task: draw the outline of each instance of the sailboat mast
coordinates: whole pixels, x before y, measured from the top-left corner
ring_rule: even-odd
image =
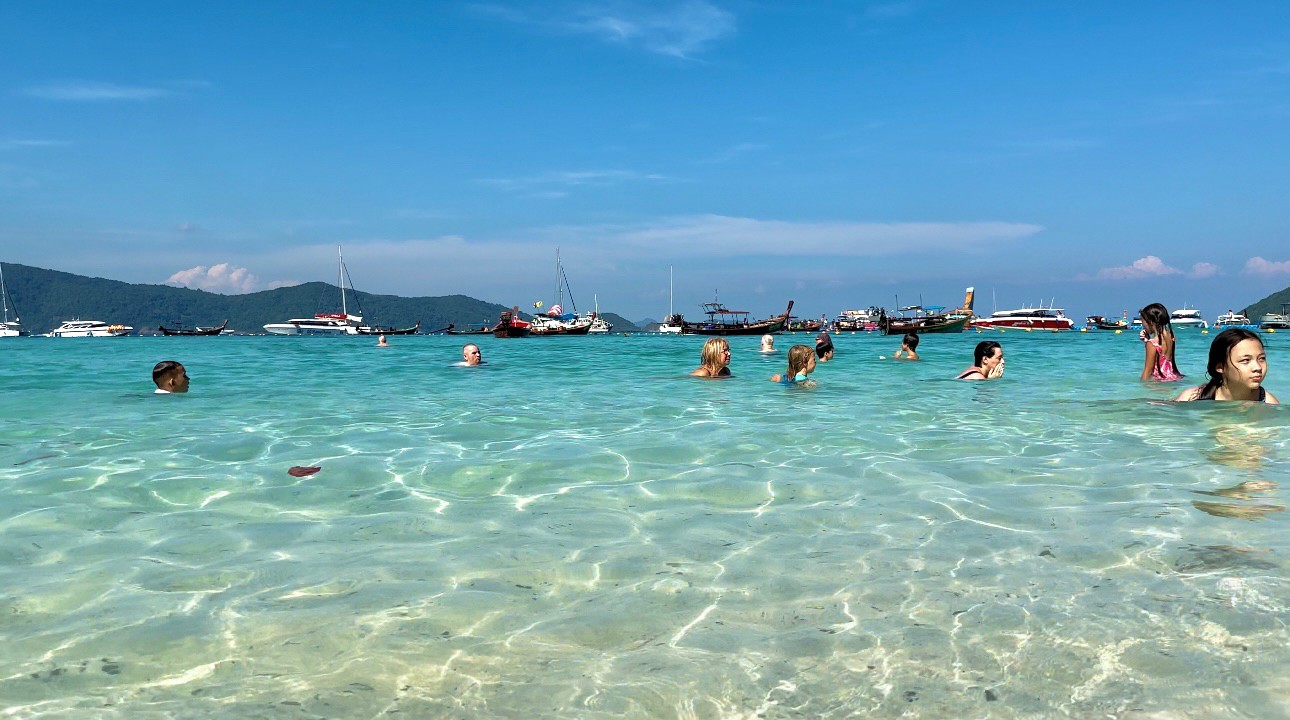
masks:
[[[561,282],[561,267],[560,250],[557,246],[557,252],[555,278],[557,301],[558,306],[563,304],[563,288]]]
[[[0,264],[0,302],[3,306],[3,321],[6,325],[9,320],[8,316],[7,297],[7,287],[4,282],[2,264]]]
[[[669,318],[674,314],[673,307],[673,266],[669,265]]]
[[[342,312],[347,318],[348,314],[345,294],[343,253],[342,246],[338,245],[338,256],[339,260],[338,275],[338,282],[342,303]]]

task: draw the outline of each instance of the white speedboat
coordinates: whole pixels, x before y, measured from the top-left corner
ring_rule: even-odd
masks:
[[[101,321],[91,320],[78,320],[64,321],[59,327],[46,334],[45,337],[65,338],[84,337],[116,337],[128,335],[133,331],[133,327],[119,324],[109,324]]]
[[[988,329],[995,328],[1011,328],[1037,330],[1071,330],[1074,326],[1074,321],[1064,315],[1064,309],[1043,306],[997,311],[987,317],[977,318],[971,321],[971,327]]]
[[[1170,324],[1176,329],[1182,328],[1183,329],[1191,328],[1198,329],[1208,329],[1209,325],[1201,316],[1200,311],[1195,309],[1190,309],[1184,306],[1184,308],[1172,311],[1170,318]]]
[[[884,314],[882,310],[876,307],[871,307],[865,310],[843,310],[832,322],[832,328],[837,332],[855,332],[859,331],[870,332],[881,329],[881,319]]]

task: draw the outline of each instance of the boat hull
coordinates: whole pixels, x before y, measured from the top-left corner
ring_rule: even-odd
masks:
[[[683,323],[682,334],[716,336],[739,336],[769,334],[782,331],[786,322],[786,318],[779,318],[774,320],[737,325],[714,323]]]
[[[164,336],[217,336],[223,333],[227,324],[227,320],[220,326],[206,329],[198,328],[192,330],[176,328],[168,328],[164,326],[159,326],[158,329]]]
[[[263,326],[266,332],[277,335],[292,336],[333,336],[358,335],[357,327],[351,326],[318,326],[303,324],[291,324],[272,324]]]
[[[971,321],[971,327],[983,329],[1022,329],[1067,331],[1073,329],[1074,322],[1066,318],[1029,319],[1007,320],[993,320],[984,318]]]
[[[943,318],[889,319],[883,329],[884,334],[889,335],[948,333],[963,333],[971,317],[966,315],[961,317],[951,318]]]
[[[404,328],[400,329],[394,328],[366,327],[360,327],[357,334],[366,335],[411,335],[419,333],[420,322],[409,328]]]

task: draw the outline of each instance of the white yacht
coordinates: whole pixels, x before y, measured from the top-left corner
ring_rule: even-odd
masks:
[[[597,313],[594,315],[591,326],[589,330],[589,334],[607,334],[611,332],[613,327],[610,323]]]
[[[1259,322],[1258,327],[1267,330],[1281,330],[1290,329],[1290,304],[1282,304],[1280,313],[1269,312],[1262,315]]]
[[[683,317],[679,314],[673,313],[672,295],[673,291],[672,280],[672,266],[669,266],[669,312],[664,322],[658,325],[657,332],[663,334],[681,334],[683,329]]]
[[[339,264],[338,283],[340,289],[341,313],[319,313],[310,318],[294,318],[282,323],[267,324],[262,327],[270,334],[284,335],[332,336],[365,334],[362,315],[349,314],[347,305],[346,282],[348,275],[342,256],[338,247]]]
[[[119,324],[109,324],[101,321],[91,320],[78,320],[64,321],[59,327],[46,334],[45,337],[65,338],[84,337],[116,337],[128,335],[133,331],[133,327]]]
[[[1170,323],[1175,329],[1182,328],[1208,329],[1209,325],[1201,316],[1200,311],[1195,309],[1190,309],[1184,306],[1184,308],[1172,311],[1170,318]]]

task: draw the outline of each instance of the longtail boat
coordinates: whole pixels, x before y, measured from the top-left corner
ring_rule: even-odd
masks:
[[[500,338],[511,338],[530,337],[530,324],[521,318],[517,306],[510,310],[502,312],[499,321],[492,329],[494,336]]]
[[[378,326],[362,326],[357,329],[358,334],[367,335],[411,335],[419,333],[420,323],[419,320],[413,327],[400,329],[392,327],[383,328]]]
[[[766,320],[750,322],[747,318],[750,312],[731,310],[718,302],[704,303],[703,307],[708,320],[694,323],[682,321],[682,334],[722,336],[773,334],[782,331],[790,316],[794,301],[790,300],[784,314]]]
[[[217,336],[223,333],[227,325],[227,319],[224,323],[217,327],[206,328],[196,327],[192,329],[178,328],[169,328],[165,326],[159,326],[158,329],[164,336]]]

